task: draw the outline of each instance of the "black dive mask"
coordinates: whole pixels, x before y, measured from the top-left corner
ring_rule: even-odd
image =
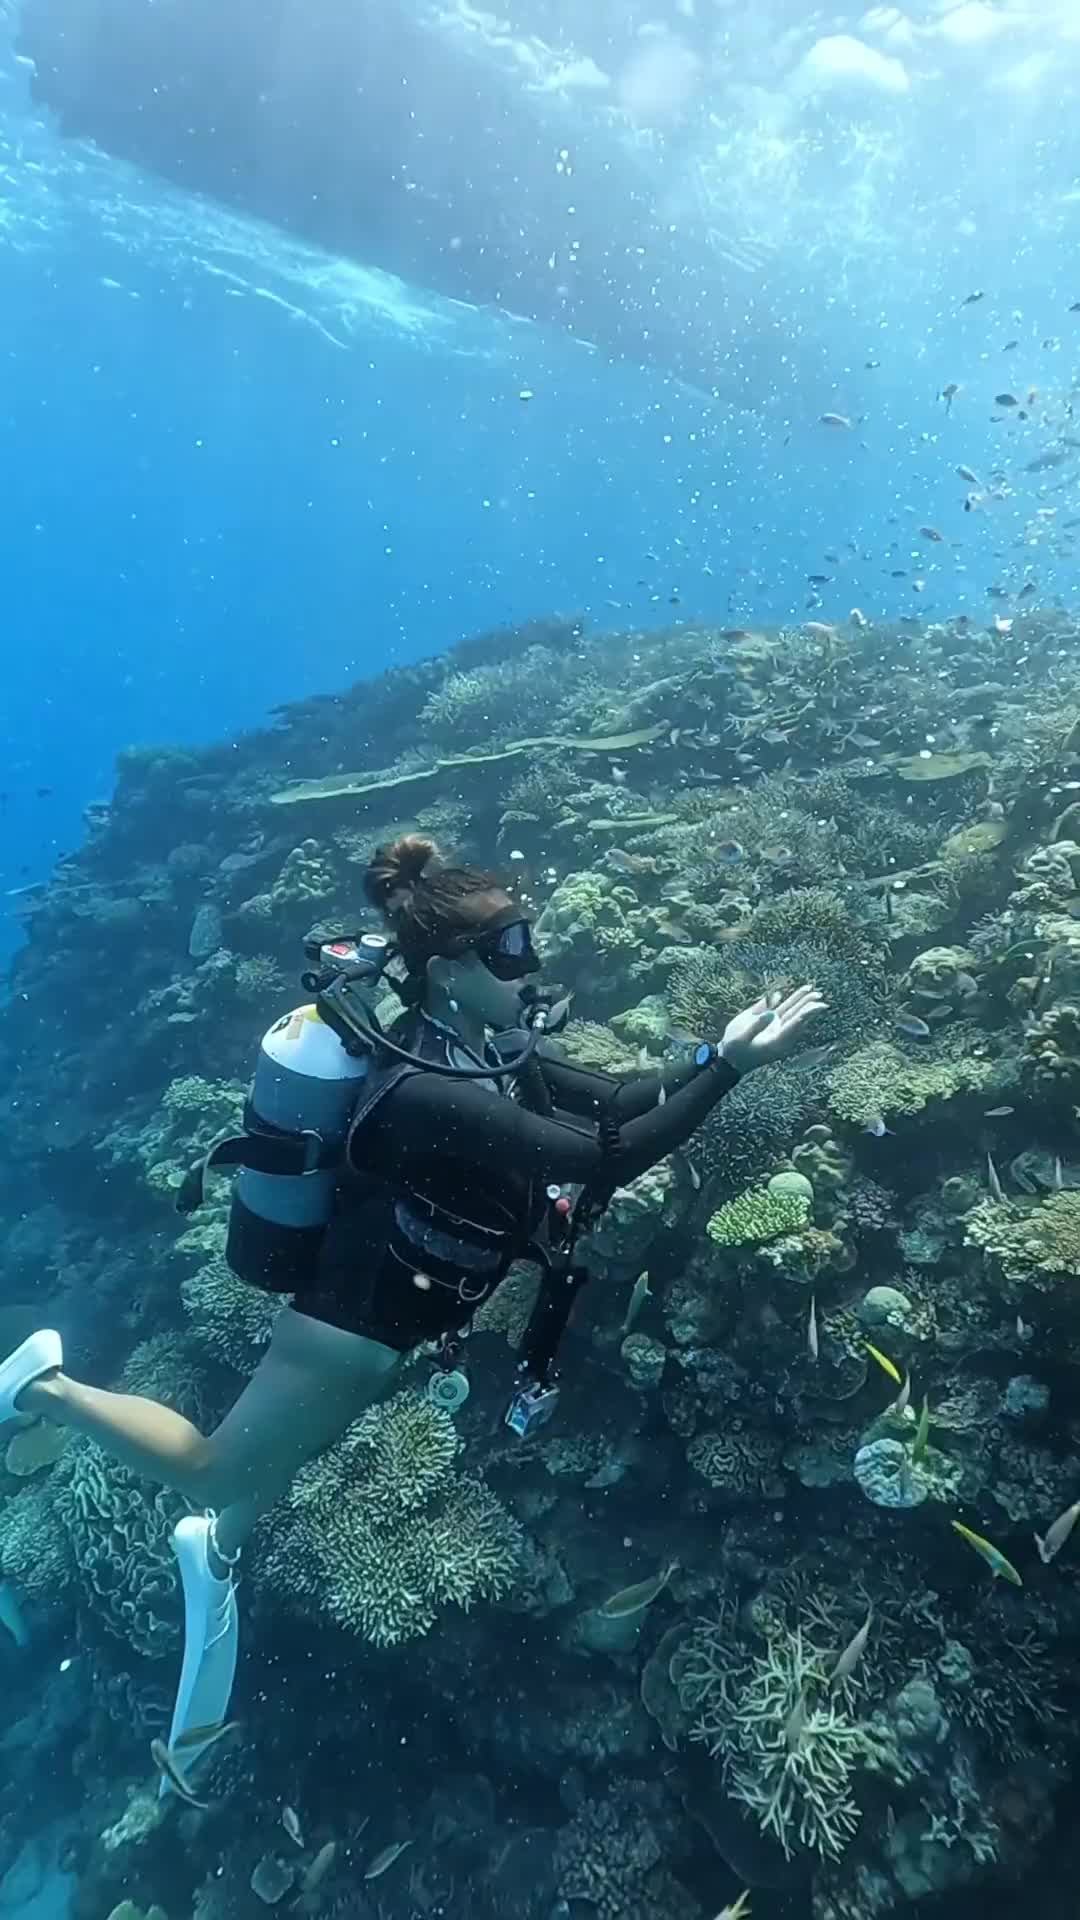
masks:
[[[522,918],[514,918],[499,926],[485,929],[479,937],[470,942],[471,948],[494,977],[502,982],[514,982],[540,970],[541,962],[532,944],[530,923]]]

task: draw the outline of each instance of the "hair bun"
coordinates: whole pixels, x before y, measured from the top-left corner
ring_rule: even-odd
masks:
[[[364,890],[369,902],[385,911],[390,911],[413,891],[427,867],[438,851],[436,843],[428,837],[420,834],[406,834],[390,845],[377,848],[365,874]]]

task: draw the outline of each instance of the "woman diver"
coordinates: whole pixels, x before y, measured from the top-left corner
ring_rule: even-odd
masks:
[[[771,1007],[764,998],[729,1021],[719,1044],[702,1044],[686,1062],[620,1080],[572,1066],[526,1031],[539,962],[521,906],[490,872],[442,862],[430,839],[410,835],[376,852],[365,875],[366,898],[382,911],[404,978],[405,1011],[347,1088],[349,1127],[328,1182],[333,1203],[322,1223],[277,1223],[246,1203],[243,1173],[232,1201],[227,1258],[242,1280],[292,1296],[277,1318],[267,1351],[230,1412],[208,1437],[175,1411],[149,1399],[87,1386],[63,1372],[60,1336],[49,1329],[34,1334],[0,1365],[0,1420],[37,1417],[90,1436],[132,1471],[167,1484],[202,1512],[181,1518],[172,1536],[185,1596],[185,1652],[169,1742],[224,1720],[234,1676],[238,1632],[233,1570],[258,1516],[276,1501],[305,1462],[332,1444],[393,1383],[404,1356],[423,1342],[455,1334],[543,1233],[559,1185],[569,1183],[604,1199],[682,1145],[743,1074],[786,1055],[824,1002],[808,984]],[[341,1039],[309,1008],[278,1022],[269,1035],[313,1034],[327,1064],[314,1070],[347,1080],[348,1055]],[[260,1136],[272,1157],[287,1136],[271,1125]],[[185,1762],[197,1759],[201,1746],[185,1741]]]

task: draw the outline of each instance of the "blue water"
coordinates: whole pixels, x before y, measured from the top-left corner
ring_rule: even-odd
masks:
[[[5,595],[0,891],[33,883],[80,837],[83,807],[108,795],[114,755],[129,741],[207,739],[253,724],[277,704],[442,648],[467,633],[556,611],[583,613],[596,625],[702,618],[733,624],[849,612],[942,614],[981,606],[991,578],[1023,579],[1025,524],[1042,492],[1033,479],[985,515],[965,516],[957,460],[984,474],[1016,422],[992,426],[980,396],[1000,382],[1068,392],[1080,319],[1067,313],[1078,219],[1067,125],[1057,121],[1032,161],[1030,106],[1022,101],[999,152],[961,169],[939,209],[927,199],[938,170],[932,150],[895,169],[898,228],[922,234],[917,253],[889,258],[878,228],[851,245],[853,170],[837,174],[839,231],[820,230],[830,148],[822,141],[803,171],[812,200],[770,268],[791,337],[827,343],[830,374],[810,393],[779,378],[755,411],[733,411],[657,369],[613,364],[581,342],[360,273],[138,176],[86,147],[66,145],[29,103],[26,72],[8,52],[0,145],[9,244],[0,262],[0,347],[8,486],[0,539]],[[1022,154],[1039,170],[1046,246],[1032,244],[1032,204],[1018,181],[1007,204],[993,203],[992,181]],[[1075,566],[1037,554],[1041,596],[1075,585]],[[877,220],[890,193],[866,163]],[[951,417],[936,395],[949,380],[963,388]],[[817,425],[829,409],[852,419],[850,432]],[[914,531],[927,521],[945,536],[929,551]],[[806,575],[832,573],[819,609]],[[0,918],[0,946],[19,937],[10,917]],[[985,300],[966,309],[964,294],[985,285]],[[825,103],[819,131],[839,133]]]

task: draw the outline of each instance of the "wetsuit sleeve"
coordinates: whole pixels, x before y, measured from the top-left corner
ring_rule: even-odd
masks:
[[[407,1177],[408,1161],[415,1155],[425,1162],[442,1152],[482,1173],[511,1158],[517,1171],[543,1182],[589,1183],[602,1178],[626,1185],[687,1140],[739,1077],[725,1062],[715,1061],[695,1071],[664,1103],[620,1125],[617,1144],[608,1147],[598,1134],[555,1116],[540,1116],[508,1100],[491,1097],[490,1091],[431,1075],[417,1074],[403,1080],[386,1096],[381,1108],[377,1150],[380,1160],[391,1163]]]
[[[691,1057],[679,1064],[666,1067],[663,1072],[645,1071],[622,1078],[581,1067],[552,1055],[541,1049],[538,1053],[538,1063],[554,1104],[568,1113],[595,1118],[602,1112],[607,1113],[619,1124],[636,1118],[657,1106],[662,1086],[667,1101],[697,1077],[700,1070]]]

